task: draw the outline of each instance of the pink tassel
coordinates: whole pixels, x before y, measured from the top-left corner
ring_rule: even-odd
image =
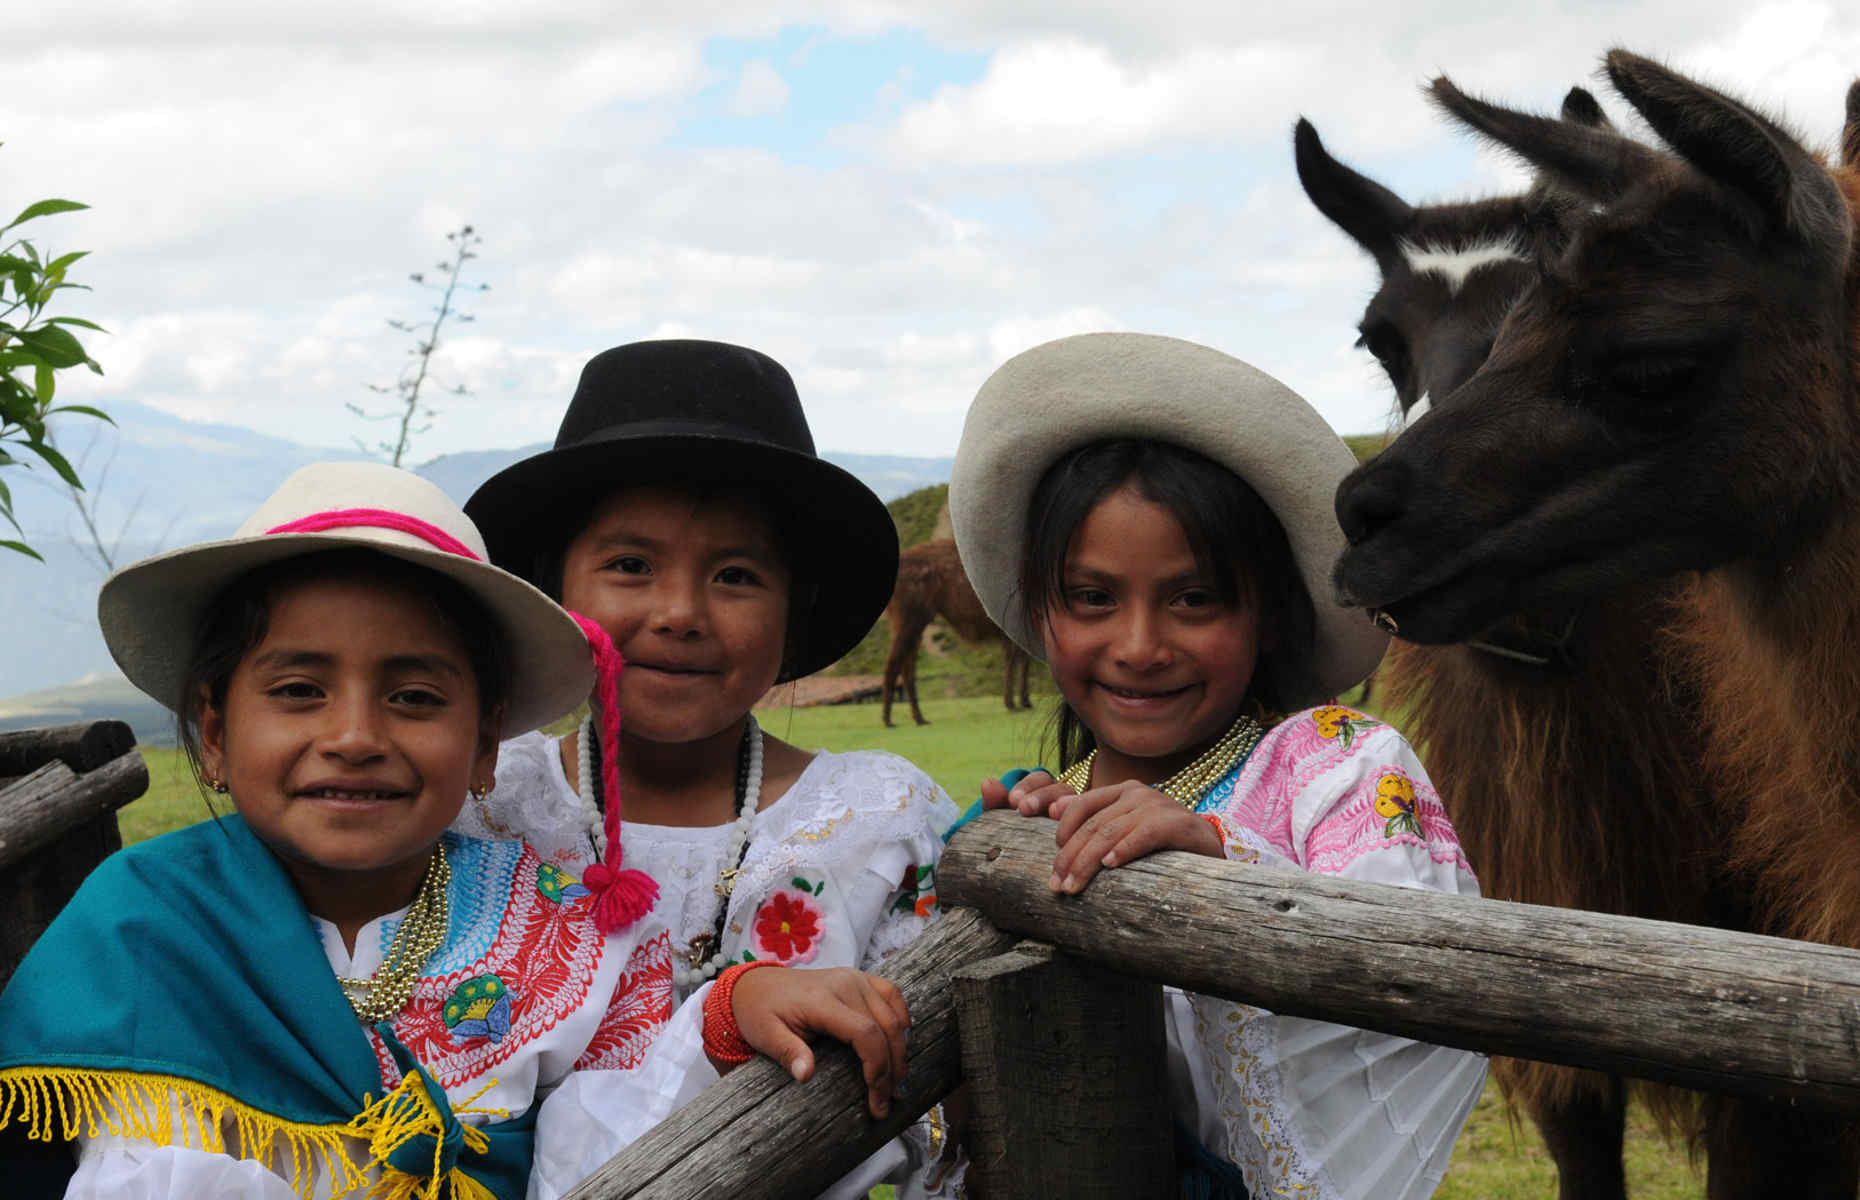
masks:
[[[597,674],[597,701],[600,719],[601,781],[604,798],[605,861],[589,865],[581,881],[594,897],[593,916],[597,928],[605,935],[627,929],[652,909],[658,893],[658,884],[644,872],[623,868],[624,856],[621,833],[622,811],[617,762],[620,716],[617,695],[617,681],[625,662],[603,627],[580,614],[571,612],[588,642]]]

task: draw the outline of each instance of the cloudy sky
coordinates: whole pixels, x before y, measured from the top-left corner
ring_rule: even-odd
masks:
[[[490,286],[464,305],[476,320],[448,331],[438,374],[473,394],[435,398],[441,413],[411,458],[550,439],[584,358],[618,342],[661,336],[710,336],[760,347],[793,370],[822,448],[870,453],[949,454],[974,389],[1003,358],[1054,335],[1113,328],[1167,333],[1209,343],[1279,374],[1345,432],[1383,428],[1390,400],[1375,367],[1350,341],[1374,268],[1303,199],[1290,159],[1290,125],[1309,115],[1333,152],[1412,199],[1481,195],[1516,186],[1515,169],[1444,126],[1419,98],[1418,85],[1442,70],[1466,88],[1549,111],[1614,43],[1658,55],[1780,112],[1819,145],[1832,145],[1860,50],[1860,13],[1850,4],[1695,1],[1686,5],[1603,2],[1527,5],[1506,0],[1261,4],[1208,0],[936,0],[772,0],[626,4],[595,0],[298,0],[69,0],[8,7],[0,130],[0,209],[60,195],[94,207],[28,227],[44,250],[90,249],[70,310],[109,327],[90,347],[107,376],[68,383],[60,395],[107,405],[114,396],[326,446],[383,436],[344,410],[396,376],[410,342],[385,322],[423,317],[430,300],[407,277],[445,256],[445,233],[469,221],[484,239],[465,280]]]

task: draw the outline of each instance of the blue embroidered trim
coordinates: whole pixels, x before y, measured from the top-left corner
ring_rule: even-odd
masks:
[[[443,975],[468,967],[488,954],[499,930],[505,901],[511,894],[515,871],[525,845],[517,841],[495,841],[467,838],[447,831],[443,840],[452,867],[447,938],[440,953],[426,965],[423,975]],[[384,921],[381,928],[381,953],[385,957],[399,920]]]

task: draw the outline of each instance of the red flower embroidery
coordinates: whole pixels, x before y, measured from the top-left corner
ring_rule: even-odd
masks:
[[[789,964],[804,963],[812,959],[817,951],[823,927],[822,913],[808,894],[797,890],[783,889],[772,894],[759,910],[754,923],[755,944],[758,955]]]

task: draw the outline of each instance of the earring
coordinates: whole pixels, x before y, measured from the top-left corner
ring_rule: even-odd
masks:
[[[482,804],[492,788],[479,783],[475,783],[468,787],[468,794],[474,802]]]
[[[209,789],[216,794],[224,795],[229,793],[229,786],[220,778],[215,777],[209,779],[207,782]]]

